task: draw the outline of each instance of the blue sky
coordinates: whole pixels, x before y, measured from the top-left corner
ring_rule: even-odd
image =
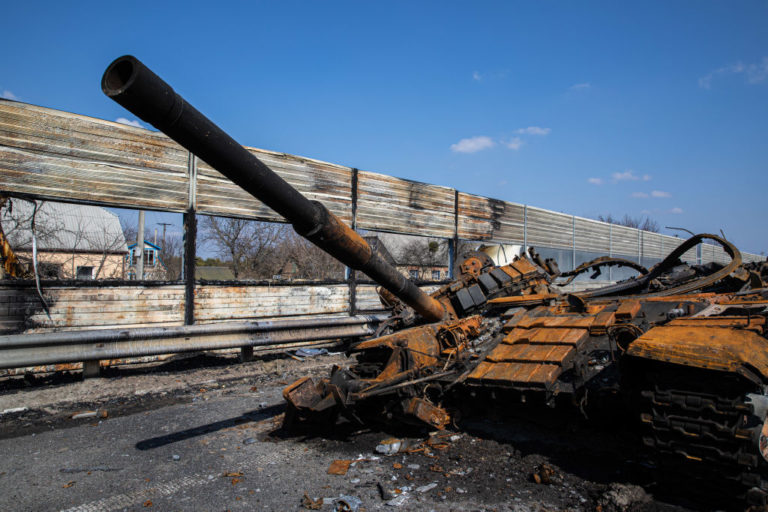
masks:
[[[155,2],[119,4],[79,2],[15,2],[3,7],[0,29],[0,95],[35,104],[111,120],[133,117],[100,93],[99,80],[109,61],[128,52],[143,60],[199,109],[244,144],[301,155],[587,217],[608,214],[648,215],[662,224],[709,232],[723,231],[744,250],[757,253],[768,249],[768,202],[768,2],[440,2]]]

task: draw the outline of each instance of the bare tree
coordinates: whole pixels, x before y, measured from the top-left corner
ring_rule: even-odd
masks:
[[[344,274],[344,265],[334,258],[291,230],[280,240],[275,252],[276,261],[281,263],[281,271],[291,274],[294,278],[307,279],[342,279]],[[287,267],[291,267],[289,272]]]
[[[397,260],[399,264],[411,265],[419,268],[419,273],[421,278],[425,277],[424,273],[429,271],[436,266],[446,266],[448,263],[448,250],[447,243],[432,239],[425,239],[413,238],[400,246],[397,255]]]
[[[205,216],[201,222],[202,232],[200,238],[202,242],[211,244],[216,253],[223,259],[229,261],[235,278],[256,277],[261,273],[264,261],[273,253],[276,243],[285,234],[286,226],[277,223],[259,222],[242,219],[226,218]]]
[[[608,223],[618,225],[625,226],[651,232],[656,232],[657,234],[660,230],[660,226],[658,222],[646,216],[633,217],[627,214],[624,215],[622,219],[614,218],[611,214],[605,215],[607,216],[598,215],[597,220]]]
[[[173,281],[181,279],[182,272],[183,248],[183,243],[182,236],[178,234],[169,234],[165,236],[163,245],[159,255],[161,261],[166,271],[166,279]]]

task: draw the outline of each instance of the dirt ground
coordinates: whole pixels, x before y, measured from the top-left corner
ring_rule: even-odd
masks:
[[[108,370],[102,378],[81,381],[78,374],[8,377],[0,380],[0,439],[18,438],[85,425],[99,419],[127,417],[182,404],[210,404],[265,397],[256,408],[263,411],[259,421],[238,432],[250,419],[235,420],[228,428],[245,437],[241,443],[260,443],[276,453],[300,453],[315,454],[301,459],[301,475],[288,496],[263,496],[259,507],[268,510],[336,509],[348,505],[350,510],[468,510],[679,511],[718,507],[694,489],[683,490],[676,484],[668,484],[631,448],[636,440],[620,428],[553,410],[515,409],[513,416],[490,413],[464,420],[457,430],[440,432],[395,428],[384,429],[348,427],[283,431],[280,426],[283,409],[279,394],[282,387],[305,374],[325,375],[333,364],[345,364],[344,355],[327,355],[301,361],[279,354],[249,363],[239,363],[233,355],[200,354],[159,363],[125,366]],[[279,474],[290,474],[296,461],[287,456],[276,462]],[[381,453],[388,439],[397,439],[403,447],[396,454]],[[183,436],[184,432],[170,433],[166,437]],[[334,475],[329,461],[336,461]]]

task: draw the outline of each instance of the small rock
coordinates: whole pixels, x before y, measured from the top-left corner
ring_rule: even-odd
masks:
[[[420,465],[418,464],[408,464],[407,468],[410,469],[414,470],[418,470],[420,467]]]
[[[247,445],[256,443],[256,439],[252,437],[250,437],[243,440],[243,444]]]
[[[603,494],[599,501],[602,506],[612,505],[620,510],[625,510],[629,509],[631,505],[649,503],[652,498],[646,493],[644,489],[638,486],[634,485],[618,483],[611,483],[608,491]]]
[[[467,491],[465,489],[461,488],[457,488],[456,491],[459,494],[465,494]]]
[[[173,454],[171,458],[172,458],[173,461],[179,461],[181,457],[179,455],[175,454]]]

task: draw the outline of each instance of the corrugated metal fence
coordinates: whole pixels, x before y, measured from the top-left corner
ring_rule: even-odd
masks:
[[[34,198],[125,208],[226,216],[269,221],[282,221],[279,216],[160,133],[111,122],[7,100],[0,100],[0,193]],[[681,243],[680,239],[519,204],[464,193],[454,189],[407,180],[282,153],[249,148],[261,160],[308,197],[320,201],[343,220],[360,229],[461,240],[502,242],[529,245],[557,257],[563,270],[600,255],[622,256],[650,266]],[[289,315],[346,315],[379,309],[373,285],[350,286],[347,282],[285,286],[262,285],[226,286],[200,285],[187,280],[185,285],[178,283],[151,286],[87,287],[48,286],[46,292],[53,304],[50,317],[41,311],[30,287],[0,285],[0,329],[5,331],[79,329],[156,325],[174,325],[281,317]],[[699,263],[728,260],[722,248],[708,245],[685,254],[686,260]],[[746,262],[763,259],[758,255],[744,254]]]

